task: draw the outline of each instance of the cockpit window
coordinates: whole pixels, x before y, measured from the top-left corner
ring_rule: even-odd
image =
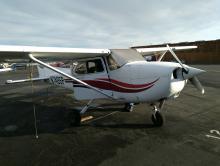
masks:
[[[76,74],[83,74],[103,72],[104,70],[104,69],[101,59],[92,59],[94,60],[90,60],[77,62],[75,66],[77,66],[72,68],[74,69]]]
[[[108,66],[110,70],[115,70],[121,67],[117,64],[117,63],[113,58],[111,55],[107,57]]]
[[[101,59],[97,59],[93,60],[87,61],[87,69],[88,73],[92,73],[103,72],[104,70]]]
[[[144,56],[145,60],[148,61],[156,61],[156,56],[154,55],[147,55],[149,56]]]

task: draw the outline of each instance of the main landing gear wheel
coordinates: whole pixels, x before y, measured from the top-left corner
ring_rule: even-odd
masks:
[[[68,120],[70,124],[70,126],[80,126],[81,124],[81,117],[80,112],[76,111],[70,111],[68,115]]]
[[[126,103],[124,109],[125,112],[132,112],[133,110],[134,104],[132,103]]]
[[[164,122],[164,118],[160,111],[157,111],[153,114],[152,114],[151,118],[154,125],[158,127],[162,126]]]

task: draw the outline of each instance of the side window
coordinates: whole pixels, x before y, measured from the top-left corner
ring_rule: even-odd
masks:
[[[71,73],[82,74],[92,73],[103,72],[104,70],[104,69],[101,59],[93,59],[95,60],[81,61],[77,62],[73,64],[73,72]]]
[[[156,56],[154,55],[150,55],[148,56],[144,56],[145,60],[148,61],[156,61]]]
[[[117,63],[113,58],[111,55],[107,57],[108,66],[110,70],[115,70],[121,67],[117,64]]]
[[[80,74],[86,74],[87,72],[86,62],[78,62],[75,68],[75,73]]]
[[[103,65],[101,59],[94,59],[96,60],[91,60],[87,61],[87,69],[88,73],[92,73],[103,72],[104,70]]]
[[[87,64],[88,73],[95,73],[96,69],[96,65],[95,62],[91,61],[88,61]]]

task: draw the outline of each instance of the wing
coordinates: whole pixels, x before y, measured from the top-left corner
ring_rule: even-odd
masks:
[[[151,55],[160,55],[167,51],[169,51],[169,48],[167,47],[154,47],[150,48],[135,48],[140,54],[144,56]],[[196,46],[179,46],[175,47],[170,47],[173,51],[184,50],[192,49],[196,49],[198,47]]]
[[[74,48],[70,48],[50,47],[42,47],[22,46],[16,46],[0,45],[0,62],[1,62],[9,60],[25,60],[30,59],[28,55],[30,54],[34,55],[34,57],[42,59],[50,59],[51,61],[56,60],[70,60],[77,59],[90,58],[98,56],[106,56],[110,54],[110,50],[108,49],[90,49]]]
[[[45,59],[49,59],[50,61],[57,60],[71,60],[76,59],[91,58],[99,56],[105,56],[109,55],[111,51],[107,49],[91,49],[69,48],[47,47],[40,47],[20,46],[0,46],[0,61],[4,61],[8,59],[30,59],[37,63],[42,65],[47,68],[50,69],[55,72],[72,80],[76,81],[76,82],[85,86],[112,99],[117,99],[105,93],[101,90],[86,83],[73,76],[66,73],[54,67],[49,65],[41,60],[41,58]],[[25,82],[30,81],[30,79],[25,80],[9,81],[6,83],[14,83]]]

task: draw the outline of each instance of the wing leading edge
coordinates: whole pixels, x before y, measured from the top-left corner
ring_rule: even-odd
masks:
[[[54,60],[62,60],[88,58],[92,58],[98,56],[106,56],[110,54],[110,50],[108,49],[94,49],[86,48],[88,49],[80,48],[72,48],[52,47],[42,47],[22,46],[16,46],[0,45],[0,62],[5,61],[9,59],[11,60],[14,59],[22,59],[27,60],[25,59],[30,59],[28,55],[31,54],[35,56],[33,57],[40,58]]]

